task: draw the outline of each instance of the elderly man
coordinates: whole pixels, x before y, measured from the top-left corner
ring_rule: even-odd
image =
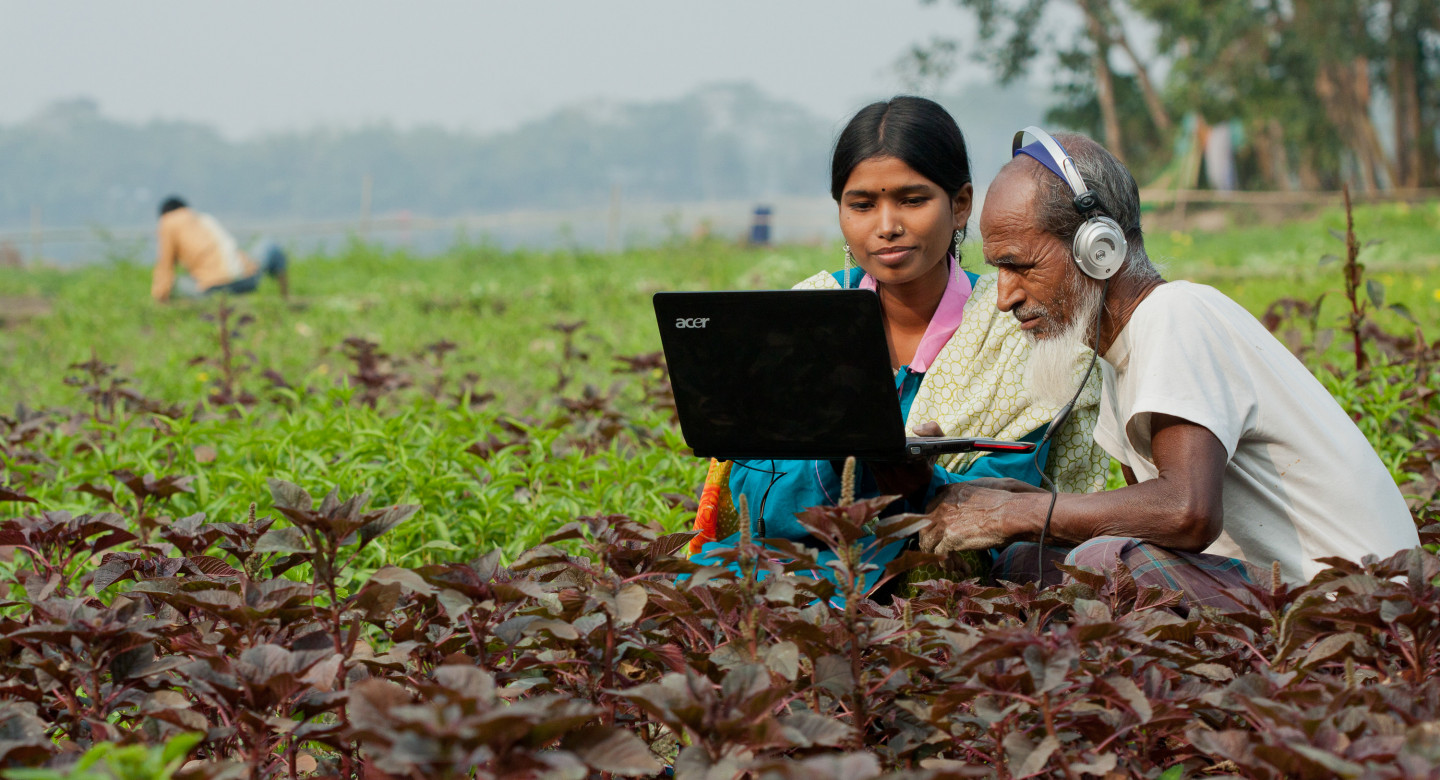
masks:
[[[1287,581],[1306,581],[1322,568],[1316,558],[1384,556],[1419,543],[1417,532],[1400,492],[1364,436],[1314,376],[1246,310],[1210,286],[1162,279],[1144,250],[1137,185],[1126,168],[1098,144],[1083,136],[1061,135],[1051,155],[1039,143],[1020,149],[989,187],[980,222],[985,260],[998,270],[998,307],[1016,317],[1034,341],[1032,387],[1043,394],[1068,398],[1079,378],[1070,374],[1074,353],[1097,340],[1104,380],[1095,440],[1121,464],[1128,486],[1114,491],[1057,496],[1043,549],[1037,542],[1045,529],[1052,496],[1011,480],[979,480],[951,485],[931,505],[932,526],[921,533],[921,548],[940,552],[1005,546],[996,564],[996,576],[1013,581],[1061,581],[1057,562],[1109,570],[1122,561],[1141,584],[1180,590],[1194,603],[1221,603],[1245,582],[1266,581],[1274,561]],[[1103,225],[1112,218],[1120,253],[1098,263],[1121,262],[1107,283],[1087,275],[1076,261],[1076,235]]]

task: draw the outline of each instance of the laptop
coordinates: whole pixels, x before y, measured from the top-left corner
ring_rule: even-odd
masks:
[[[652,296],[682,432],[696,456],[728,460],[833,460],[853,456],[859,459],[895,460],[969,451],[1032,452],[1035,444],[969,437],[906,437],[877,294],[867,290],[777,291],[660,292]]]

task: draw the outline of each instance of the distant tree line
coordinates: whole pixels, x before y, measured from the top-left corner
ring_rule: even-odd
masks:
[[[824,194],[832,126],[799,106],[767,97],[749,84],[706,87],[674,100],[641,105],[600,104],[563,110],[508,132],[484,136],[435,128],[400,129],[383,124],[351,130],[319,129],[231,141],[204,124],[170,121],[128,123],[106,118],[92,100],[59,102],[31,120],[0,128],[0,227],[23,227],[38,213],[47,225],[126,225],[152,221],[159,199],[173,192],[227,219],[355,217],[361,209],[363,179],[373,181],[371,208],[376,215],[404,210],[437,216],[529,209],[606,208],[615,187],[631,202],[699,201]]]
[[[1344,181],[1366,190],[1440,186],[1437,128],[1440,124],[1440,0],[920,0],[927,3],[946,2],[967,11],[976,24],[980,45],[969,55],[990,66],[1003,83],[1025,75],[1053,46],[1061,100],[1048,120],[1093,134],[1147,179],[1174,172],[1176,143],[1186,117],[1209,123],[1237,123],[1243,134],[1238,163],[1241,187],[1256,189],[1334,189]],[[904,62],[916,79],[944,78],[964,52],[955,38],[938,37],[917,45]],[[1125,23],[1158,29],[1154,62],[1140,56]],[[1164,81],[1153,78],[1166,65]]]

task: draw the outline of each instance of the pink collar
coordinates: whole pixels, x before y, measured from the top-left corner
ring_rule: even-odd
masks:
[[[973,289],[968,274],[961,270],[950,274],[948,283],[938,307],[932,318],[909,366],[913,373],[925,373],[940,351],[958,329],[963,319],[963,310]],[[866,273],[859,283],[859,289],[877,290],[877,283],[873,277]],[[955,261],[952,254],[947,258],[953,270]]]

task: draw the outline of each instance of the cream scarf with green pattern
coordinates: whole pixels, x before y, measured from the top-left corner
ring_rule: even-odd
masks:
[[[938,422],[946,435],[1019,439],[1051,421],[1058,408],[1032,399],[1024,386],[1025,364],[1030,352],[1029,338],[1020,329],[1016,318],[998,310],[995,275],[979,276],[964,307],[961,325],[932,362],[910,410],[905,429],[912,435],[916,426],[928,421]],[[1051,440],[1046,472],[1061,492],[1091,492],[1104,488],[1110,457],[1094,442],[1092,433],[1098,417],[1100,375],[1094,372],[1064,426]],[[950,472],[964,472],[981,453],[961,453],[941,457],[940,464]],[[840,289],[840,285],[829,272],[821,272],[796,285],[795,289]],[[1074,357],[1075,382],[1079,381],[1091,356],[1089,349],[1081,349]]]

